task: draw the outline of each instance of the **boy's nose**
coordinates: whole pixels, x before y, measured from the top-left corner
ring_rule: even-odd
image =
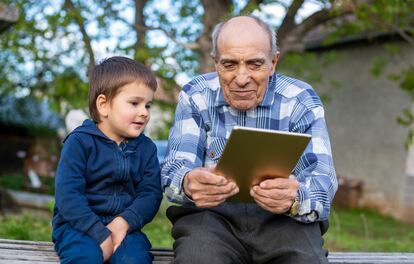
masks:
[[[138,113],[139,116],[146,117],[149,115],[149,110],[145,107],[144,107],[140,109]]]

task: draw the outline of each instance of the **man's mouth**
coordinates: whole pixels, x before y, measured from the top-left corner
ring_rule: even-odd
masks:
[[[250,97],[256,92],[253,90],[231,90],[231,93],[237,96],[238,97],[243,97],[241,98]]]

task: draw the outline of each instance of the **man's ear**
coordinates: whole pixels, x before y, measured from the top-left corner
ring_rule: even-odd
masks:
[[[210,54],[211,59],[213,60],[216,71],[218,71],[218,66],[217,68],[218,60],[218,56],[214,56],[213,54]]]
[[[96,103],[96,107],[99,113],[100,117],[104,117],[104,118],[108,117],[108,114],[109,102],[106,97],[105,95],[101,94],[97,96]]]
[[[274,73],[279,59],[280,57],[280,52],[278,51],[273,55],[272,59],[271,63],[272,61],[272,74]]]

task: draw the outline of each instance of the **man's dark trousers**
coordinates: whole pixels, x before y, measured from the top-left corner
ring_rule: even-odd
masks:
[[[209,264],[258,263],[299,264],[328,263],[327,253],[323,248],[323,240],[322,236],[327,230],[327,222],[321,223],[301,223],[283,214],[271,214],[254,203],[235,203],[227,202],[210,209],[201,209],[194,206],[171,206],[167,211],[167,216],[173,224],[172,235],[174,239],[175,264],[205,263]]]

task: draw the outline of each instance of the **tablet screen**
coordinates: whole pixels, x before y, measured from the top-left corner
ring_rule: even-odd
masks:
[[[249,193],[251,186],[258,184],[265,179],[277,177],[289,177],[304,151],[311,138],[311,135],[283,131],[241,127],[234,127],[226,144],[216,168],[217,173],[234,180],[239,187],[240,191],[238,194],[228,199],[229,201],[242,202],[254,202]]]

